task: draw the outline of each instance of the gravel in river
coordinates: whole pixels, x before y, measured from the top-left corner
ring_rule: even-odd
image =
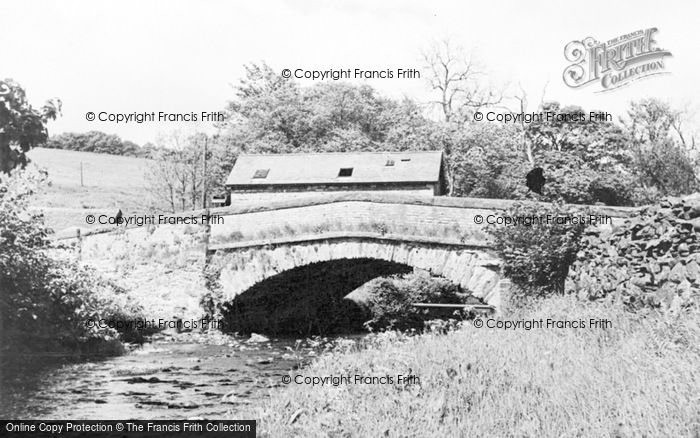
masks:
[[[0,387],[0,416],[4,418],[35,419],[158,419],[223,418],[231,416],[244,405],[259,402],[282,384],[282,376],[308,361],[330,344],[317,340],[301,341],[289,340],[275,340],[270,342],[248,343],[245,339],[222,335],[202,335],[185,333],[173,335],[158,334],[151,341],[121,356],[86,362],[55,365],[55,358],[30,357],[34,369],[5,370]]]

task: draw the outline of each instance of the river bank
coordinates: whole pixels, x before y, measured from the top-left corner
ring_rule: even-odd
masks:
[[[392,332],[368,338],[362,342],[323,356],[307,368],[289,373],[291,382],[286,390],[277,392],[259,408],[249,410],[245,418],[259,418],[261,436],[528,436],[548,437],[601,436],[697,436],[700,432],[700,375],[696,367],[700,360],[700,315],[694,310],[672,317],[653,314],[632,314],[613,304],[578,302],[574,297],[553,297],[515,311],[503,320],[518,321],[585,321],[586,328],[535,327],[505,330],[479,327],[467,320],[459,330],[444,334],[439,330],[419,336],[407,336]],[[349,376],[348,380],[335,380],[339,385],[306,383],[305,378],[323,378],[328,376]],[[608,328],[592,327],[590,321],[610,321]],[[376,378],[357,381],[356,376]],[[416,376],[401,381],[399,376]]]
[[[337,342],[348,342],[346,338],[313,338],[304,340],[278,339],[267,342],[261,337],[245,338],[215,333],[158,333],[141,346],[128,345],[129,351],[124,355],[56,365],[57,357],[33,355],[20,363],[17,369],[3,369],[0,402],[0,416],[7,418],[23,418],[122,419],[129,418],[152,419],[221,418],[234,415],[245,407],[258,404],[282,385],[282,377],[291,370],[300,368],[325,351],[332,349]]]

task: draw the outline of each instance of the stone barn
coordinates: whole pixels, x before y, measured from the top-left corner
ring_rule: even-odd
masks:
[[[422,151],[418,152],[358,152],[324,153],[260,154],[243,154],[239,156],[227,180],[226,185],[231,202],[244,201],[252,201],[261,202],[293,197],[310,192],[327,192],[362,191],[416,194],[431,196],[442,196],[445,191],[443,156],[441,151]]]

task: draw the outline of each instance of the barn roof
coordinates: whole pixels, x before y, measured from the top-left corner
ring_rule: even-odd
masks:
[[[419,152],[365,152],[319,153],[265,154],[243,154],[239,156],[226,182],[226,186],[251,186],[274,185],[319,184],[403,183],[410,182],[430,183],[439,181],[442,162],[442,151],[421,151]]]

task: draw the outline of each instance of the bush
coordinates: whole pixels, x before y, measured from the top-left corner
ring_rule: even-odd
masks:
[[[625,206],[634,204],[633,190],[638,184],[638,179],[623,166],[616,166],[596,167],[588,159],[570,153],[555,151],[546,151],[540,155],[541,165],[545,170],[546,183],[542,200],[549,201],[560,201],[576,204],[588,204],[603,203],[607,205]]]
[[[0,303],[0,351],[12,353],[34,352],[87,351],[94,352],[94,348],[110,347],[110,352],[116,351],[113,347],[120,347],[117,331],[108,328],[88,327],[86,320],[134,319],[142,316],[141,310],[128,302],[124,293],[99,277],[94,271],[81,266],[74,261],[58,259],[51,250],[51,244],[47,237],[48,231],[41,216],[28,213],[27,200],[37,185],[41,183],[41,178],[26,171],[16,172],[10,177],[0,177]],[[123,299],[119,300],[120,291]]]
[[[515,287],[515,294],[521,293],[526,295],[564,292],[564,281],[580,247],[582,238],[586,225],[581,223],[575,224],[556,220],[556,218],[583,217],[587,220],[589,213],[560,203],[547,204],[533,203],[516,203],[511,209],[504,212],[503,217],[530,219],[530,226],[525,221],[514,225],[492,225],[486,228],[492,239],[496,250],[503,261],[503,274],[510,279]]]
[[[405,330],[410,329],[423,329],[425,321],[431,319],[427,309],[422,309],[412,306],[412,303],[463,303],[458,286],[445,279],[432,277],[428,274],[408,274],[404,276],[378,278],[371,281],[368,285],[370,296],[367,303],[372,318],[364,324],[372,330],[383,329]]]
[[[677,196],[689,194],[697,191],[699,187],[697,178],[695,174],[694,164],[687,151],[679,144],[669,139],[644,143],[637,145],[634,150],[634,161],[637,171],[644,186],[656,187],[664,196]]]
[[[620,206],[630,206],[635,204],[635,190],[638,184],[634,177],[628,174],[619,172],[617,173],[610,172],[606,173],[598,172],[596,177],[591,183],[590,190],[592,195],[592,199],[596,202],[601,202],[607,205]]]

